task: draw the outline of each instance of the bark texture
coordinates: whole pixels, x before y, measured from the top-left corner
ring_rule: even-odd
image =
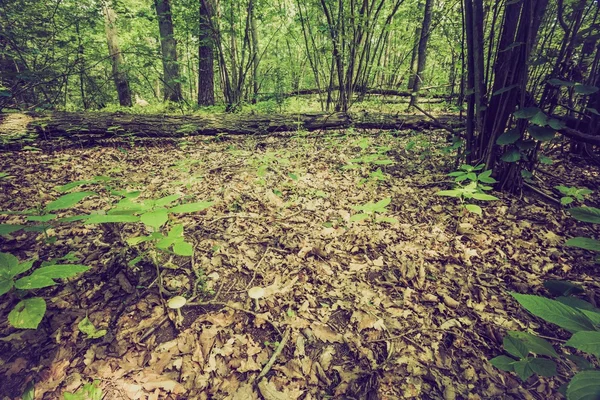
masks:
[[[165,100],[178,102],[183,100],[180,81],[179,66],[177,62],[177,44],[174,35],[173,25],[170,5],[169,0],[155,0],[155,5],[158,19],[162,56],[163,70],[164,98]]]

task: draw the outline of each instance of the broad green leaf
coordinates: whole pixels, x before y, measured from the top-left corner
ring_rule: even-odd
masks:
[[[495,197],[495,196],[483,193],[474,193],[473,196],[473,198],[477,200],[490,201],[495,200],[499,200],[499,198]]]
[[[482,209],[478,205],[470,204],[466,204],[464,208],[471,212],[477,214],[481,216],[482,214]]]
[[[556,363],[551,360],[543,358],[534,358],[530,360],[529,365],[533,372],[540,376],[549,377],[556,376],[557,374],[556,367]]]
[[[55,190],[61,193],[67,192],[72,189],[86,184],[94,183],[94,181],[92,180],[78,180],[80,181],[76,181],[68,183],[64,185],[55,187]]]
[[[174,213],[189,213],[198,212],[206,209],[212,206],[215,203],[211,201],[207,201],[203,202],[200,202],[183,204],[169,209],[169,212]]]
[[[7,273],[12,270],[19,264],[19,260],[13,255],[9,253],[0,253],[0,274],[3,274],[3,270]]]
[[[183,224],[177,224],[172,227],[168,233],[168,237],[171,238],[177,238],[182,237],[184,232],[184,228]]]
[[[556,280],[546,280],[543,285],[552,295],[557,296],[567,296],[572,294],[576,294],[583,293],[584,289],[580,285],[574,284],[568,281]]]
[[[585,109],[587,110],[587,111],[593,114],[600,116],[600,112],[597,109],[589,107]]]
[[[174,195],[167,196],[163,198],[159,199],[155,201],[155,206],[159,207],[163,207],[168,205],[177,200],[182,196],[178,194],[174,194]]]
[[[566,196],[564,197],[562,197],[560,201],[561,203],[561,205],[565,206],[572,203],[574,200],[573,198]]]
[[[103,329],[102,330],[98,330],[89,319],[87,316],[81,320],[78,324],[78,328],[82,333],[86,334],[88,338],[93,339],[102,337],[106,335],[107,331]]]
[[[596,331],[581,331],[576,333],[564,344],[567,346],[573,347],[579,350],[593,355],[600,358],[600,332]]]
[[[119,223],[138,222],[140,219],[140,217],[132,215],[94,215],[87,219],[86,224],[93,224],[114,223]]]
[[[53,286],[57,283],[51,278],[44,276],[35,276],[31,275],[19,279],[15,282],[15,286],[17,289],[24,290],[38,289]]]
[[[553,164],[553,160],[550,158],[546,156],[540,155],[538,158],[541,163],[547,165],[551,165]]]
[[[29,270],[33,265],[34,260],[30,260],[19,264],[9,270],[9,275],[10,277],[14,277],[25,272]]]
[[[493,366],[501,370],[505,371],[510,372],[514,371],[514,363],[517,361],[507,356],[498,356],[488,361],[493,365]]]
[[[536,141],[532,140],[524,140],[520,139],[522,140],[517,141],[516,145],[518,149],[522,150],[523,151],[527,151],[532,149],[536,147]]]
[[[77,192],[66,194],[51,202],[45,207],[46,211],[53,211],[70,208],[83,199],[90,196],[96,195],[96,193],[88,191],[89,192]]]
[[[524,343],[529,352],[531,352],[537,355],[544,355],[554,357],[558,357],[558,355],[553,347],[549,342],[544,339],[538,337],[527,332],[513,331],[509,331],[508,335]]]
[[[64,279],[72,277],[78,274],[89,270],[89,267],[83,265],[73,264],[69,264],[59,265],[55,264],[55,265],[46,266],[35,270],[31,276],[41,276],[48,277],[52,279]]]
[[[361,221],[366,219],[369,218],[369,214],[363,213],[359,213],[361,214],[356,214],[351,216],[349,220],[352,222]]]
[[[565,305],[566,305],[577,309],[589,318],[596,326],[600,326],[600,310],[595,307],[587,301],[575,297],[567,296],[562,296],[555,299]]]
[[[156,247],[162,250],[168,250],[170,246],[171,246],[178,241],[182,241],[182,239],[178,238],[164,237],[156,243]]]
[[[528,107],[526,108],[522,108],[514,112],[514,117],[518,119],[529,119],[535,116],[537,113],[542,112],[539,108],[535,107]]]
[[[511,149],[504,153],[502,157],[502,161],[509,162],[509,163],[518,161],[521,159],[521,155],[518,149]]]
[[[570,400],[596,400],[600,398],[600,370],[589,370],[580,372],[574,376],[568,384],[567,393],[567,398]]]
[[[173,249],[174,253],[181,256],[193,256],[193,246],[189,243],[182,241],[174,244]]]
[[[528,132],[536,139],[543,142],[552,140],[554,138],[556,131],[549,127],[531,125],[528,128]]]
[[[155,210],[141,215],[139,220],[146,225],[153,228],[157,230],[162,226],[168,221],[168,210],[164,208],[160,208]]]
[[[532,359],[530,358],[525,358],[525,359],[518,361],[513,364],[514,370],[514,371],[519,377],[522,381],[526,381],[529,377],[533,375],[534,373],[533,369],[531,367],[530,363]]]
[[[596,252],[600,252],[600,241],[591,238],[581,237],[577,237],[569,239],[565,243],[565,245],[571,247],[575,247]]]
[[[67,223],[71,222],[84,221],[88,219],[89,217],[89,215],[77,215],[75,216],[65,217],[56,219],[57,222],[63,222]]]
[[[3,224],[2,224],[0,224],[0,236],[3,235],[7,235],[14,232],[18,231],[24,228],[24,225]]]
[[[553,79],[549,79],[548,82],[551,85],[556,86],[560,86],[571,87],[575,85],[575,83],[573,82],[566,81],[556,78],[551,78]]]
[[[534,176],[533,175],[530,171],[524,169],[520,171],[521,175],[524,179],[530,179]]]
[[[594,368],[593,364],[591,363],[585,358],[581,356],[575,355],[566,355],[565,357],[569,360],[573,362],[579,370],[583,370],[592,369]]]
[[[593,207],[574,207],[568,210],[573,217],[579,221],[600,224],[600,209]]]
[[[555,119],[549,119],[548,121],[548,125],[552,128],[556,130],[560,130],[566,127],[565,123],[559,120]]]
[[[126,242],[129,246],[134,246],[147,241],[153,240],[154,239],[150,236],[139,236],[135,237],[132,237],[127,239]]]
[[[47,215],[35,216],[28,216],[25,218],[29,221],[36,222],[48,222],[57,218],[57,215],[53,214],[45,214]]]
[[[36,297],[24,300],[23,300],[18,303],[8,316],[9,323],[14,327],[20,329],[37,329],[38,326],[46,312],[46,303],[43,298]]]
[[[437,192],[436,195],[442,196],[455,197],[460,197],[462,194],[462,192],[452,189],[454,190],[445,190]]]
[[[572,307],[566,305],[558,301],[539,296],[531,295],[527,295],[511,292],[511,295],[530,313],[573,333],[579,331],[594,330],[595,328],[589,318],[580,311]]]
[[[13,278],[10,277],[5,275],[0,274],[0,296],[10,291],[14,285]]]
[[[545,113],[541,112],[539,112],[531,118],[529,119],[530,123],[531,123],[538,126],[544,126],[548,124],[548,118]]]
[[[519,339],[514,337],[510,335],[506,335],[503,340],[503,346],[506,351],[513,356],[519,359],[525,359],[529,353],[529,350],[525,343]]]
[[[599,90],[599,88],[595,86],[584,85],[577,83],[574,87],[574,89],[575,93],[583,95],[587,95],[595,93]]]
[[[379,223],[386,223],[395,224],[399,222],[396,218],[383,216],[382,217],[378,217],[375,221]]]
[[[381,200],[374,205],[374,211],[378,211],[382,212],[385,211],[385,207],[390,204],[391,200],[391,197],[389,197]]]

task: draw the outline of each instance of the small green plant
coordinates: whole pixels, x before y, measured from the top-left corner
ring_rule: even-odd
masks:
[[[352,208],[357,211],[361,211],[361,212],[350,217],[350,221],[360,221],[365,220],[370,218],[374,222],[379,222],[396,223],[399,221],[397,219],[385,216],[377,217],[377,214],[382,214],[388,211],[386,207],[391,203],[391,199],[392,198],[388,197],[376,203],[371,202],[361,205],[353,206]]]
[[[487,170],[479,173],[484,167],[483,163],[477,166],[463,165],[456,171],[449,173],[449,176],[454,177],[455,187],[450,190],[443,190],[436,193],[437,195],[442,196],[453,197],[459,199],[462,208],[482,216],[482,211],[481,207],[475,204],[466,204],[465,201],[471,199],[483,201],[499,200],[497,197],[490,195],[484,192],[494,189],[486,184],[496,183],[495,179],[491,177],[492,170]]]
[[[97,329],[89,319],[87,315],[81,320],[78,325],[79,331],[83,333],[90,339],[96,339],[104,336],[107,334],[107,330],[103,329]]]
[[[596,224],[600,224],[600,209],[592,207],[573,207],[568,210],[572,217],[582,222],[586,222]],[[577,237],[569,239],[565,243],[565,245],[595,252],[597,255],[596,262],[600,262],[600,241],[592,238],[582,237]]]
[[[388,179],[388,175],[384,173],[381,169],[382,168],[378,168],[376,171],[370,172],[368,177],[367,178],[363,178],[359,181],[358,185],[359,187],[371,182],[375,183],[376,184],[386,181]]]
[[[39,289],[56,285],[55,279],[66,279],[88,270],[89,268],[83,265],[71,264],[59,265],[54,263],[54,260],[43,264],[29,275],[18,278],[16,277],[29,271],[33,266],[35,260],[29,260],[21,263],[14,255],[7,253],[0,253],[0,296],[9,293],[14,287],[21,295],[25,291]],[[40,297],[31,297],[20,301],[8,315],[8,320],[10,325],[16,328],[23,329],[36,329],[43,318],[46,310],[46,303],[44,299]]]
[[[99,387],[100,381],[96,380],[91,383],[87,383],[80,388],[74,393],[67,392],[63,393],[63,400],[102,400],[103,396],[103,390]]]
[[[573,334],[564,345],[600,358],[600,310],[584,300],[568,295],[582,291],[582,288],[569,282],[550,281],[545,283],[546,287],[554,293],[561,295],[555,299],[551,299],[541,296],[510,293],[524,308],[532,314]],[[557,364],[554,360],[559,359],[559,355],[551,344],[546,340],[530,333],[510,331],[504,339],[503,346],[508,355],[501,355],[490,360],[491,364],[504,371],[516,373],[519,378],[524,381],[534,374],[549,377],[557,375]],[[574,363],[579,371],[572,377],[570,381],[562,390],[568,400],[593,399],[600,398],[600,370],[584,358],[573,354],[569,354],[565,357]]]
[[[586,196],[590,195],[593,191],[586,188],[582,188],[570,187],[560,185],[555,187],[563,196],[560,201],[563,206],[569,205],[576,200],[579,202],[583,202]]]

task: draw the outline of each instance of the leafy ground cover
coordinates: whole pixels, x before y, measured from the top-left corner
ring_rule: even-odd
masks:
[[[525,312],[507,292],[544,294],[543,281],[563,278],[585,286],[591,303],[599,301],[592,253],[563,246],[569,237],[597,235],[592,225],[579,224],[567,215],[563,206],[529,194],[519,197],[493,192],[500,200],[477,202],[481,215],[464,208],[459,200],[435,194],[452,188],[456,180],[446,174],[457,169],[442,132],[298,134],[266,137],[226,137],[167,142],[107,143],[102,147],[44,152],[35,150],[4,154],[0,159],[0,210],[0,223],[27,226],[42,219],[49,224],[37,232],[16,231],[0,237],[0,252],[11,253],[21,262],[58,260],[90,268],[63,284],[33,291],[47,302],[46,314],[36,330],[15,330],[7,317],[21,298],[12,290],[0,303],[0,374],[0,394],[20,397],[28,383],[35,388],[36,398],[59,398],[64,394],[101,390],[109,398],[234,399],[411,398],[551,398],[565,379],[533,376],[522,384],[514,374],[499,371],[487,361],[501,353],[505,331],[534,331],[554,343],[563,343],[567,335]],[[576,160],[557,159],[535,176],[544,187],[598,188],[599,169],[579,168]],[[61,218],[94,214],[96,220],[122,214],[110,212],[130,198],[146,207],[136,219],[99,224]],[[57,207],[56,198],[78,191],[87,194],[67,208]],[[177,310],[169,307],[174,296],[183,296],[188,302]],[[37,209],[36,219],[16,212]],[[185,209],[184,204],[201,204],[207,207]]]

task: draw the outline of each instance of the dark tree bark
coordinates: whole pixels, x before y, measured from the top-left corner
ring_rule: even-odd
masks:
[[[199,44],[198,93],[198,105],[205,106],[211,106],[215,104],[214,91],[214,33],[211,22],[213,17],[213,7],[210,0],[200,0],[199,17]]]
[[[181,82],[179,70],[179,66],[177,60],[177,44],[174,35],[173,25],[170,5],[169,0],[155,0],[155,4],[158,20],[159,27],[161,48],[162,52],[163,74],[164,96],[165,100],[178,102],[183,100],[181,88]]]
[[[424,16],[420,34],[417,57],[418,57],[416,74],[414,75],[411,89],[413,93],[410,104],[410,106],[416,105],[418,101],[418,92],[422,82],[422,76],[426,66],[427,50],[427,45],[430,34],[432,14],[433,4],[433,0],[425,0]]]
[[[110,56],[112,61],[112,73],[116,88],[120,105],[123,106],[128,107],[132,106],[132,101],[128,78],[125,70],[123,57],[118,42],[118,34],[116,26],[116,12],[111,8],[107,2],[103,2],[103,10],[105,21],[105,30],[107,38],[107,42]]]

